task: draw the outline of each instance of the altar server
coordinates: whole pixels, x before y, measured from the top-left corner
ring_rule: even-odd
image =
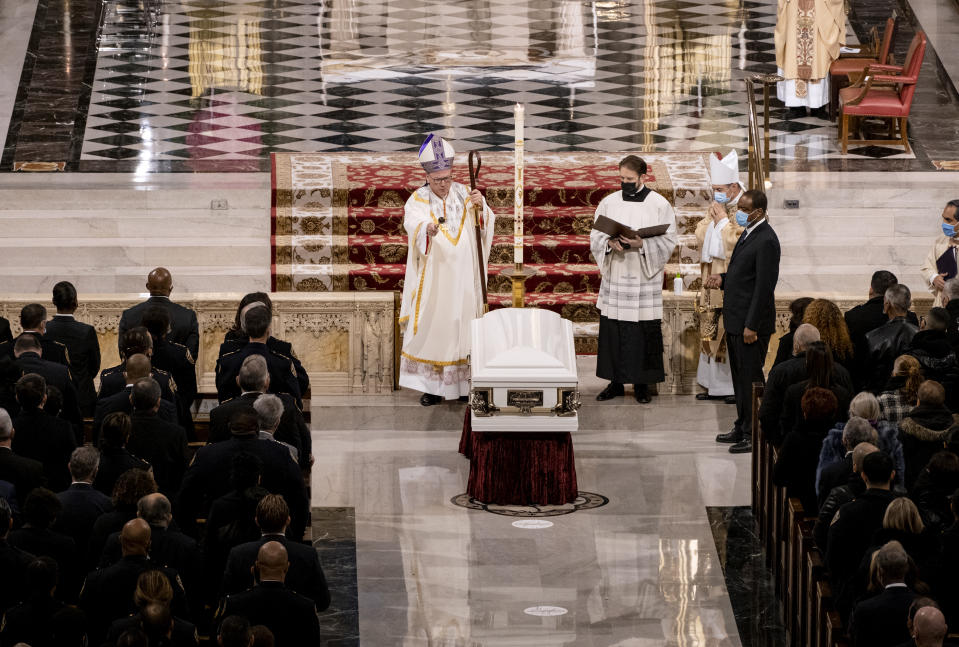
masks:
[[[601,314],[598,344],[597,376],[609,380],[610,384],[597,396],[597,400],[604,401],[624,394],[624,384],[633,383],[635,399],[642,403],[650,402],[649,386],[664,380],[663,343],[661,326],[663,273],[665,266],[677,244],[675,217],[672,207],[666,199],[642,184],[648,165],[640,158],[630,154],[619,163],[621,190],[604,198],[597,207],[596,218],[604,216],[633,230],[660,225],[669,225],[665,234],[648,238],[619,236],[614,238],[594,228],[590,238],[591,252],[599,267],[602,278],[597,304]]]
[[[425,406],[437,404],[446,399],[466,399],[469,392],[470,325],[472,320],[484,314],[481,283],[487,280],[485,271],[492,244],[495,217],[479,190],[470,191],[463,185],[452,180],[453,149],[450,143],[431,133],[420,148],[418,159],[425,172],[427,184],[413,193],[405,205],[404,227],[408,236],[408,254],[399,325],[404,326],[399,385],[423,392],[420,403]],[[473,215],[475,207],[481,230],[481,249],[477,250]],[[479,276],[477,254],[482,254],[483,276]]]
[[[740,198],[745,188],[739,180],[738,155],[734,150],[725,157],[710,156],[710,173],[714,199],[710,204],[707,215],[698,223],[695,234],[701,251],[701,277],[724,273],[730,257],[743,228],[728,218],[734,215]],[[697,382],[707,390],[695,396],[701,401],[735,395],[727,356],[725,331],[722,320],[722,292],[701,286],[698,296],[699,325],[701,340],[701,351],[697,373]]]

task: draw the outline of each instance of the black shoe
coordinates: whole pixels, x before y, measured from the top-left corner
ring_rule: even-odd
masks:
[[[596,401],[605,401],[616,397],[623,396],[625,392],[622,384],[611,382],[605,389],[596,396]]]
[[[423,406],[430,406],[438,404],[442,402],[444,397],[427,393],[424,393],[420,399],[420,404]]]
[[[735,405],[736,403],[736,399],[734,395],[730,396],[726,396],[724,399],[724,404]]]
[[[651,397],[647,385],[639,384],[634,386],[634,396],[637,402],[643,404],[647,404],[651,402]]]
[[[710,401],[724,399],[724,396],[710,396],[707,392],[704,392],[696,394],[695,399],[698,401]]]
[[[467,396],[459,396],[458,401],[459,402],[463,403],[467,403],[469,401],[469,397]]]
[[[730,446],[728,451],[735,454],[744,453],[748,453],[752,452],[751,439],[747,437],[731,446]]]
[[[741,442],[743,435],[741,430],[735,428],[726,433],[718,434],[716,437],[716,442],[733,444]]]

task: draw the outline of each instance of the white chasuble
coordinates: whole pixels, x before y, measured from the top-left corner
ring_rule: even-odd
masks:
[[[484,204],[479,212],[480,218],[484,275],[480,279],[476,253],[476,238],[469,203],[469,189],[454,181],[445,200],[435,195],[428,186],[416,190],[405,205],[404,227],[408,236],[408,253],[400,316],[403,337],[399,382],[401,386],[451,399],[469,394],[470,325],[472,320],[483,315],[481,281],[486,282],[486,269],[492,244],[495,214]],[[428,224],[438,224],[440,231],[430,239],[426,233]]]
[[[605,317],[622,321],[638,322],[662,319],[662,303],[663,271],[678,242],[673,208],[664,197],[644,187],[639,195],[646,194],[641,202],[624,200],[620,190],[604,198],[597,207],[596,218],[602,215],[633,229],[669,224],[669,228],[664,235],[644,239],[642,247],[632,248],[619,252],[608,247],[609,236],[596,230],[591,231],[590,239],[591,251],[601,273],[602,279],[596,306]]]

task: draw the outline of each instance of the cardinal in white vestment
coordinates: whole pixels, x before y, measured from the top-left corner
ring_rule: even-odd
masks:
[[[623,395],[625,383],[634,384],[634,398],[643,404],[651,401],[648,386],[664,380],[663,343],[661,326],[663,274],[665,266],[677,244],[676,224],[673,208],[665,198],[642,184],[648,165],[640,158],[631,154],[620,162],[619,169],[622,189],[604,198],[597,207],[596,217],[605,216],[634,230],[664,224],[669,226],[665,234],[646,238],[612,237],[594,229],[590,237],[591,252],[600,270],[602,279],[597,304],[601,314],[598,344],[597,376],[609,380],[610,384],[596,398],[601,401]]]
[[[739,180],[738,155],[734,150],[725,157],[710,156],[710,175],[714,198],[705,217],[698,223],[695,233],[701,252],[701,277],[724,273],[743,228],[729,218],[736,210],[736,206],[745,189]],[[697,381],[707,391],[696,395],[697,399],[706,400],[734,395],[731,371],[727,359],[726,347],[722,316],[722,291],[707,288],[702,286],[697,297],[697,308],[702,346],[697,373]]]
[[[420,402],[427,407],[447,399],[466,399],[469,392],[470,327],[472,320],[484,314],[481,282],[487,282],[486,269],[492,244],[495,217],[478,189],[471,192],[463,185],[452,181],[451,172],[454,154],[452,146],[440,137],[430,134],[420,149],[419,162],[426,173],[427,185],[415,191],[405,204],[404,227],[408,236],[408,253],[400,316],[403,337],[399,385],[423,392]],[[481,249],[477,250],[474,216],[479,222],[481,233]],[[483,272],[481,277],[477,258],[478,252],[482,259]]]

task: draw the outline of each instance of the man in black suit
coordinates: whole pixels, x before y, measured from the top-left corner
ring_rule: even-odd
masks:
[[[866,490],[852,501],[839,508],[830,524],[825,552],[827,567],[832,579],[832,585],[837,607],[844,618],[849,614],[855,594],[854,579],[865,552],[869,546],[875,531],[881,528],[887,506],[897,496],[891,490],[894,473],[892,460],[885,452],[877,451],[864,456],[860,475],[866,485]]]
[[[28,565],[33,561],[34,556],[10,545],[7,540],[13,524],[13,515],[10,506],[5,499],[0,498],[0,571],[3,575],[3,584],[0,588],[0,615],[23,600],[26,596],[27,572]],[[0,455],[4,450],[0,449]]]
[[[75,287],[69,282],[63,281],[56,284],[53,289],[53,302],[58,312],[50,321],[46,322],[44,338],[64,344],[69,352],[71,371],[78,393],[78,397],[81,413],[86,417],[93,417],[96,400],[96,391],[94,387],[94,378],[100,371],[101,355],[96,331],[91,325],[75,320],[74,314],[78,307],[77,293]]]
[[[864,600],[858,603],[851,614],[849,625],[849,633],[854,647],[894,647],[909,640],[910,636],[907,623],[909,608],[916,596],[908,587],[905,581],[909,566],[909,558],[899,541],[890,541],[880,548],[876,557],[876,564],[880,581],[884,589],[879,595]]]
[[[770,370],[759,411],[759,420],[766,438],[776,446],[782,441],[781,417],[787,388],[808,378],[805,363],[806,349],[813,343],[820,341],[820,332],[811,324],[802,324],[793,332],[793,350],[792,357],[776,365]]]
[[[263,624],[274,634],[276,647],[296,647],[320,644],[320,628],[313,601],[290,590],[284,583],[290,567],[286,548],[277,541],[268,541],[258,549],[255,566],[260,582],[250,590],[227,596],[217,613],[217,621],[232,615],[241,615],[254,625]]]
[[[77,444],[73,429],[70,423],[44,411],[43,406],[47,399],[46,382],[42,376],[30,373],[20,378],[16,385],[16,396],[21,408],[21,414],[12,421],[17,432],[12,445],[13,450],[19,455],[39,461],[43,464],[47,485],[55,492],[67,488],[70,483],[68,464],[71,455]]]
[[[123,375],[125,386],[122,390],[98,400],[95,411],[93,427],[93,442],[97,443],[104,418],[110,413],[121,412],[129,414],[133,413],[132,402],[130,398],[133,385],[142,379],[153,376],[150,359],[146,355],[140,354],[134,354],[124,364]],[[161,397],[161,400],[157,415],[162,420],[173,423],[177,422],[177,408],[174,403]]]
[[[34,488],[45,485],[45,478],[42,464],[38,461],[20,456],[14,453],[12,449],[12,444],[15,432],[11,418],[5,410],[0,409],[0,481],[6,481],[12,484],[16,491],[18,506],[22,510],[27,497]]]
[[[21,309],[20,320],[22,331],[20,335],[10,341],[0,343],[0,354],[5,354],[12,358],[15,358],[15,344],[17,340],[26,335],[36,337],[41,345],[44,357],[48,360],[69,367],[70,365],[69,353],[65,345],[52,339],[45,337],[47,312],[44,306],[35,303],[26,305]]]
[[[137,518],[129,521],[124,525],[120,535],[122,558],[117,563],[90,573],[87,577],[79,596],[80,607],[87,613],[90,644],[99,645],[104,639],[111,622],[137,611],[134,602],[134,593],[139,575],[148,570],[159,570],[168,577],[174,593],[172,608],[178,616],[184,617],[186,610],[186,599],[181,580],[176,571],[151,562],[148,556],[151,537],[151,529],[145,520]]]
[[[170,297],[173,287],[172,276],[166,268],[158,267],[151,271],[148,276],[146,287],[150,294],[150,298],[146,301],[130,308],[122,313],[119,325],[120,338],[130,328],[141,325],[141,318],[146,308],[152,305],[160,305],[166,308],[170,314],[171,329],[167,337],[169,341],[184,345],[188,348],[193,357],[197,357],[199,342],[198,320],[194,311],[171,301]]]
[[[230,472],[234,456],[241,452],[257,455],[263,464],[262,486],[270,492],[283,495],[291,510],[290,538],[296,540],[302,538],[308,515],[308,504],[303,480],[299,467],[293,460],[288,450],[279,443],[258,438],[258,418],[255,410],[251,407],[235,413],[230,424],[232,436],[230,440],[212,444],[199,449],[185,475],[177,502],[177,520],[180,526],[188,531],[195,525],[195,519],[207,511],[213,500],[227,493],[230,489]]]
[[[272,319],[270,312],[265,306],[256,306],[247,311],[244,317],[245,330],[249,336],[249,342],[238,350],[228,352],[220,356],[216,365],[216,382],[218,398],[221,403],[228,399],[241,395],[240,388],[236,380],[243,362],[249,356],[255,354],[261,355],[266,359],[270,376],[269,387],[272,393],[285,393],[293,397],[298,407],[302,409],[302,402],[295,367],[291,358],[270,349],[266,342],[269,338]]]
[[[227,400],[210,411],[210,422],[209,443],[230,439],[229,422],[231,417],[236,411],[252,406],[259,396],[269,391],[270,379],[266,360],[262,355],[254,354],[244,359],[236,379],[241,392],[240,396]],[[274,434],[276,440],[288,443],[298,450],[301,468],[308,469],[312,462],[312,442],[309,428],[293,398],[286,394],[277,394],[283,403],[284,408],[279,425]]]
[[[252,573],[259,549],[269,541],[280,542],[287,550],[292,569],[287,575],[285,582],[289,589],[313,600],[316,610],[320,612],[328,608],[330,603],[330,593],[316,549],[311,546],[288,541],[285,534],[290,522],[289,508],[282,496],[271,494],[261,499],[256,509],[256,522],[262,533],[259,540],[238,545],[230,551],[223,577],[222,594],[227,595],[243,591],[255,585]]]
[[[62,364],[46,360],[42,355],[43,352],[39,338],[33,335],[27,334],[18,337],[14,344],[15,362],[18,368],[25,374],[32,373],[40,375],[46,380],[46,385],[56,387],[63,397],[63,404],[60,417],[70,422],[73,427],[76,438],[81,442],[83,437],[82,417],[79,408],[76,391],[69,368]]]
[[[62,505],[62,509],[54,524],[53,529],[73,538],[77,545],[85,549],[88,545],[93,526],[97,518],[111,509],[112,504],[109,496],[93,488],[93,483],[99,466],[100,452],[93,446],[81,446],[74,450],[69,461],[69,470],[73,481],[68,488],[56,494]]]
[[[775,288],[778,281],[780,256],[780,246],[778,238],[767,220],[767,197],[762,191],[752,190],[744,193],[738,202],[737,221],[746,228],[736,244],[725,273],[706,278],[706,286],[723,290],[723,314],[737,409],[737,419],[732,431],[717,435],[717,442],[733,443],[729,450],[734,453],[751,452],[752,394],[752,383],[763,381],[763,368],[770,337],[775,329]]]
[[[130,398],[133,406],[132,425],[127,447],[131,453],[152,464],[157,484],[161,492],[173,497],[179,489],[187,463],[187,440],[185,430],[178,425],[161,420],[157,415],[161,403],[160,388],[156,381],[148,377],[139,380],[133,385]]]
[[[891,375],[895,360],[909,349],[913,338],[920,329],[906,318],[911,306],[911,292],[908,287],[902,284],[897,284],[887,289],[883,301],[883,308],[887,318],[886,322],[866,334],[866,354],[864,358],[867,377],[865,388],[877,394],[882,391]]]

